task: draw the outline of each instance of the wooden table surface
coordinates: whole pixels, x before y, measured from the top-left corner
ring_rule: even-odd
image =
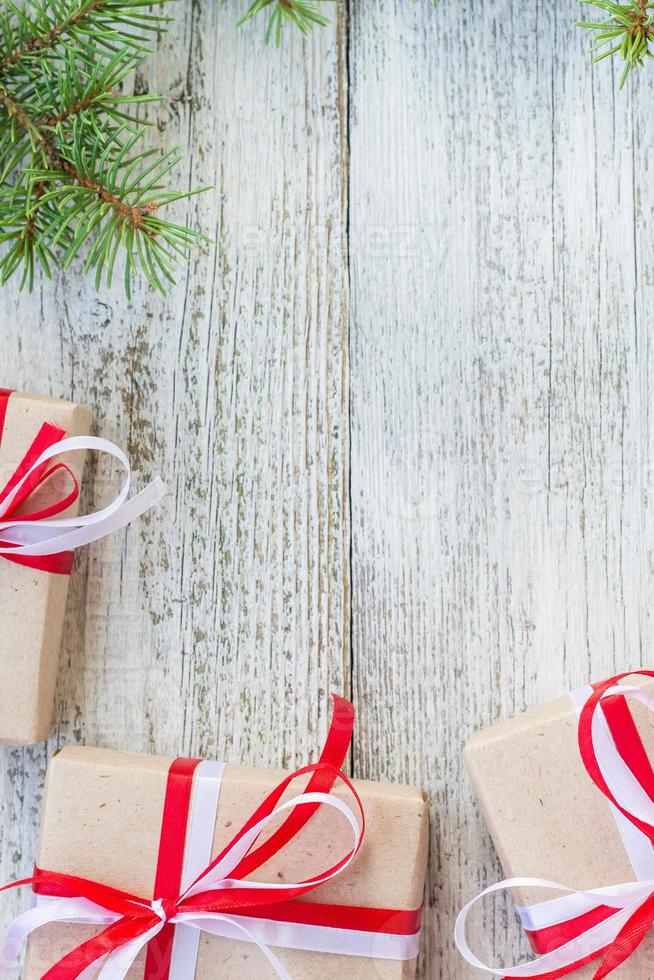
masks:
[[[201,754],[257,764],[296,765],[311,759],[326,728],[332,689],[352,695],[360,715],[352,767],[356,776],[415,782],[431,791],[432,824],[427,926],[421,978],[475,979],[454,953],[450,937],[455,910],[500,872],[462,767],[461,748],[473,730],[610,672],[652,661],[653,463],[650,320],[654,311],[650,151],[654,138],[651,71],[617,95],[615,65],[589,65],[588,38],[573,26],[581,11],[575,0],[445,0],[435,11],[427,0],[377,0],[334,7],[334,24],[305,42],[289,34],[280,52],[262,45],[262,22],[234,27],[245,3],[180,0],[174,25],[144,69],[140,84],[173,96],[151,110],[156,138],[185,148],[181,182],[215,186],[188,206],[189,219],[217,241],[181,268],[179,284],[164,301],[141,286],[129,303],[117,288],[98,292],[76,272],[25,295],[9,287],[0,296],[3,384],[92,403],[96,430],[130,448],[142,482],[159,472],[171,487],[165,505],[148,519],[79,555],[72,583],[58,689],[56,733],[47,745],[0,752],[0,877],[29,872],[35,848],[45,766],[58,746],[73,741],[151,752]],[[510,907],[500,903],[475,921],[475,945],[498,960],[516,953],[521,942]],[[87,504],[103,500],[117,473],[101,462],[90,468]],[[14,896],[1,902],[5,918],[19,906]]]

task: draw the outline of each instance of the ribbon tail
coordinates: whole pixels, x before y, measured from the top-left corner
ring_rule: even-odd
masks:
[[[96,980],[123,980],[141,951],[160,931],[164,922],[160,920],[156,925],[147,932],[132,940],[113,952],[106,958]]]
[[[594,976],[593,980],[602,980],[630,958],[643,941],[652,927],[654,915],[654,895],[640,906],[617,935],[614,941],[605,953],[604,958]]]
[[[125,527],[156,504],[165,496],[166,490],[165,484],[158,478],[112,513],[92,523],[82,523],[82,519],[71,518],[66,529],[65,525],[44,521],[37,526],[37,534],[45,536],[34,543],[21,544],[8,548],[0,548],[0,555],[15,557],[20,556],[48,556],[70,551],[89,544]],[[15,521],[12,525],[12,532],[15,539],[21,526],[21,521]],[[3,526],[0,521],[0,532]]]
[[[8,980],[15,964],[22,952],[26,941],[31,932],[49,919],[44,919],[38,909],[31,909],[16,918],[5,931],[0,941],[0,980]],[[0,888],[0,892],[3,892],[28,885],[33,884],[35,878],[27,878],[18,880]]]
[[[64,898],[59,900],[47,901],[36,905],[20,915],[10,924],[0,942],[0,980],[7,980],[14,975],[13,971],[16,963],[23,951],[27,940],[31,933],[48,923],[61,922],[78,922],[104,926],[116,921],[117,915],[86,899],[74,898]]]
[[[0,980],[6,980],[13,975],[14,968],[24,949],[26,941],[33,931],[50,922],[59,921],[67,921],[79,912],[79,903],[75,901],[64,901],[60,903],[48,903],[31,908],[17,917],[9,926],[0,941]]]
[[[153,918],[133,920],[135,919],[122,918],[109,926],[96,936],[86,941],[64,957],[44,974],[40,980],[77,980],[88,968],[119,948],[145,934],[153,931]],[[118,973],[113,976],[122,978],[125,974]],[[157,927],[161,922],[157,917]]]

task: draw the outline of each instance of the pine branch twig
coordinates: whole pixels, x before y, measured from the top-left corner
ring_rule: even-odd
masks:
[[[335,0],[254,0],[251,6],[243,17],[237,22],[240,26],[262,12],[267,12],[269,17],[265,33],[266,43],[274,38],[276,45],[280,46],[283,29],[286,24],[292,25],[299,29],[303,34],[307,34],[316,26],[326,26],[329,22],[328,18],[321,13],[321,6]],[[220,0],[224,4],[229,0]]]
[[[0,241],[7,249],[0,261],[0,280],[5,282],[23,266],[21,285],[33,286],[35,268],[39,265],[47,277],[57,265],[65,269],[84,251],[86,272],[94,271],[97,287],[104,276],[110,284],[119,254],[124,257],[126,290],[129,296],[133,276],[138,270],[162,293],[173,280],[174,265],[202,236],[159,215],[162,208],[194,193],[167,191],[164,182],[181,158],[174,151],[162,152],[137,148],[146,128],[136,115],[139,105],[155,100],[155,95],[124,95],[121,88],[144,59],[146,34],[162,27],[170,19],[154,14],[147,0],[28,0],[20,9],[10,0],[0,15]]]
[[[613,2],[609,0],[581,0],[609,15],[600,21],[583,21],[578,23],[579,27],[589,30],[594,36],[593,53],[595,62],[617,54],[625,62],[620,81],[620,89],[624,86],[631,71],[637,68],[642,68],[646,60],[654,58],[654,3],[649,0],[629,0],[625,3]]]
[[[328,17],[323,14],[322,10],[327,3],[333,3],[337,0],[254,0],[251,6],[237,24],[241,25],[250,20],[258,14],[264,12],[269,14],[265,35],[266,42],[274,39],[276,46],[280,45],[284,26],[289,25],[296,26],[305,36],[317,26],[326,26],[330,23]],[[441,0],[432,0],[434,5],[438,5]],[[221,0],[222,5],[229,0]],[[415,4],[418,0],[412,0]]]

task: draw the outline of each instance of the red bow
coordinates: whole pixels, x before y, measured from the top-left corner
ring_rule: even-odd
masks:
[[[49,461],[37,468],[23,484],[8,506],[2,506],[44,451],[64,439],[66,432],[59,427],[46,422],[42,426],[16,469],[0,493],[0,520],[3,524],[13,519],[18,522],[27,520],[34,521],[45,520],[63,512],[79,498],[79,484],[69,467],[62,462],[51,465]],[[0,556],[15,563],[55,574],[70,574],[74,559],[74,552],[70,551],[53,555],[37,556],[14,556],[4,553]],[[36,499],[38,492],[43,490],[49,482],[51,493],[59,494],[54,501],[45,506],[34,505],[35,509],[29,510],[30,497]],[[0,388],[0,440],[2,436],[7,405],[11,392]],[[68,489],[58,489],[54,478],[57,473],[64,473],[68,478]],[[0,539],[0,546],[11,547],[15,542]]]
[[[327,871],[298,883],[275,889],[275,902],[271,904],[271,892],[265,885],[240,888],[232,883],[248,878],[295,837],[322,803],[309,803],[293,808],[280,826],[260,843],[255,838],[236,866],[229,873],[231,887],[181,895],[162,891],[167,881],[179,885],[180,868],[183,860],[184,836],[179,830],[185,823],[189,799],[182,793],[167,793],[166,807],[172,807],[176,812],[164,813],[163,826],[170,826],[169,834],[162,832],[155,897],[159,900],[157,912],[150,899],[136,896],[88,879],[47,871],[36,871],[34,877],[13,883],[8,888],[31,884],[39,892],[67,898],[85,898],[120,917],[100,933],[76,948],[45,973],[42,980],[73,980],[103,956],[146,934],[165,918],[166,925],[149,943],[145,976],[161,976],[161,963],[169,962],[172,928],[169,922],[179,913],[211,913],[293,921],[316,921],[328,926],[355,927],[382,932],[389,921],[388,932],[415,929],[420,914],[377,909],[363,909],[295,901],[319,886],[327,876],[338,873],[350,861],[360,845],[365,826],[362,804],[353,785],[341,770],[350,744],[354,725],[354,708],[348,701],[335,696],[333,718],[320,760],[287,776],[264,801],[227,846],[195,881],[200,882],[228,855],[245,835],[274,812],[289,785],[299,777],[309,775],[304,793],[329,793],[337,780],[341,780],[355,797],[361,821],[359,843]],[[168,784],[182,774],[172,767]],[[193,760],[180,760],[184,765],[193,766]]]

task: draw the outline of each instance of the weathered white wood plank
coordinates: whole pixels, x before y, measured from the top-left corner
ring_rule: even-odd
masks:
[[[294,37],[281,52],[263,46],[261,23],[235,29],[243,4],[180,3],[176,23],[144,70],[141,84],[174,96],[153,111],[157,124],[153,138],[186,149],[182,182],[216,186],[188,208],[192,220],[217,242],[180,269],[179,285],[165,301],[140,288],[130,304],[117,288],[99,293],[74,274],[29,296],[5,290],[0,296],[3,343],[2,383],[91,402],[98,431],[129,448],[142,480],[161,472],[171,493],[158,514],[81,555],[73,580],[59,686],[56,735],[48,745],[22,751],[0,751],[0,880],[28,871],[33,858],[44,769],[49,755],[63,743],[77,740],[127,749],[216,756],[264,764],[301,764],[313,755],[328,718],[330,690],[343,690],[349,683],[346,339],[346,272],[344,264],[343,47],[336,25],[305,43]],[[91,469],[88,502],[98,502],[113,483],[111,470],[100,462]],[[16,900],[2,900],[3,918],[18,906]]]
[[[461,748],[473,730],[595,677],[651,659],[652,537],[649,319],[652,311],[652,214],[645,190],[653,132],[648,105],[652,79],[643,74],[635,94],[616,95],[610,65],[589,66],[587,40],[574,29],[578,4],[487,0],[465,5],[387,1],[351,7],[351,321],[353,632],[354,691],[361,708],[356,774],[415,780],[433,791],[431,911],[424,977],[464,980],[474,974],[455,956],[450,937],[455,911],[500,873],[461,765]],[[476,946],[496,961],[517,954],[521,941],[511,913],[502,907],[477,921]]]
[[[577,5],[476,1],[469,7],[387,0],[350,8],[351,338],[354,687],[361,715],[356,774],[411,780],[431,788],[435,804],[425,977],[468,978],[448,941],[454,913],[466,897],[500,873],[461,770],[461,748],[470,731],[589,678],[649,659],[652,537],[649,319],[652,312],[652,218],[645,191],[652,134],[645,75],[638,95],[615,97],[609,66],[589,67],[585,40],[574,31]],[[48,756],[63,741],[82,740],[145,750],[197,752],[272,764],[306,759],[326,718],[327,690],[347,687],[349,674],[345,193],[345,71],[342,42],[333,29],[279,54],[262,48],[258,26],[235,32],[232,11],[195,3],[186,10],[141,81],[176,98],[156,111],[156,139],[188,146],[187,179],[217,185],[190,210],[218,246],[192,262],[168,302],[139,290],[130,305],[117,290],[101,295],[72,277],[29,296],[0,295],[5,351],[2,382],[92,401],[99,430],[129,445],[144,478],[159,471],[168,477],[172,492],[160,516],[83,555],[74,576],[59,693],[57,735],[46,747],[1,753],[0,876],[26,872],[34,850],[42,779]],[[475,933],[481,950],[517,951],[520,937],[506,908],[481,919]],[[100,465],[92,470],[93,499],[100,499],[113,474]]]

